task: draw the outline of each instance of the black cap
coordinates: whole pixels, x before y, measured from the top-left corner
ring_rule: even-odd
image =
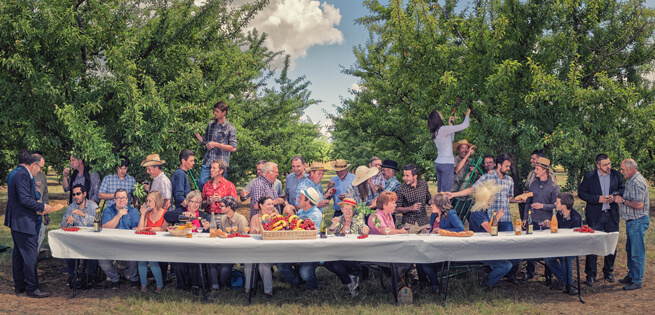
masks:
[[[396,161],[390,160],[384,160],[381,166],[383,168],[388,168],[393,169],[397,171],[398,169],[398,164]]]

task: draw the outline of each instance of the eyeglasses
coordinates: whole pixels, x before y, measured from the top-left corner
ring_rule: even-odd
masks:
[[[129,198],[125,197],[118,197],[114,199],[118,200],[126,200]]]
[[[81,192],[76,192],[78,193],[73,193],[74,196],[78,196],[84,194]]]
[[[189,203],[197,204],[201,204],[201,201],[189,201]]]

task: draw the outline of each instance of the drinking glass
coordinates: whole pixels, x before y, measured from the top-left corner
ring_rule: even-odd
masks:
[[[249,234],[250,228],[249,227],[245,227],[244,230],[246,234]]]
[[[409,224],[405,224],[403,227],[404,230],[408,232],[409,232],[410,228],[410,225]],[[405,234],[405,235],[409,235],[407,234],[409,233]]]
[[[385,227],[384,229],[386,233],[387,236],[385,237],[389,238],[389,234],[391,230],[391,228],[389,227]]]
[[[350,234],[350,227],[344,227],[344,232],[346,235]]]

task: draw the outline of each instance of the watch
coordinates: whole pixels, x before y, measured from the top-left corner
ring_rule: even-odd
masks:
[[[625,204],[627,200],[626,199],[622,199],[624,200],[620,203],[623,205],[625,205]]]

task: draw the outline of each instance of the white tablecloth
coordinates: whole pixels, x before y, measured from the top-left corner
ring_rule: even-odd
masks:
[[[208,234],[194,234],[193,238],[174,237],[165,232],[159,232],[155,235],[136,235],[134,231],[105,229],[100,234],[86,228],[78,232],[55,230],[49,232],[49,242],[53,257],[59,258],[104,259],[201,263],[250,263],[307,262],[341,260],[378,261],[397,263],[424,263],[448,261],[467,261],[574,256],[590,254],[605,255],[615,252],[619,236],[618,232],[610,233],[598,232],[590,234],[561,229],[556,235],[546,231],[537,231],[532,235],[515,236],[513,232],[500,233],[496,238],[484,233],[477,233],[472,237],[448,237],[437,235],[424,236],[412,235],[397,235],[393,236],[371,235],[365,239],[358,239],[353,235],[342,237],[331,236],[325,239],[304,240],[264,241],[257,235],[250,238],[211,239]]]

